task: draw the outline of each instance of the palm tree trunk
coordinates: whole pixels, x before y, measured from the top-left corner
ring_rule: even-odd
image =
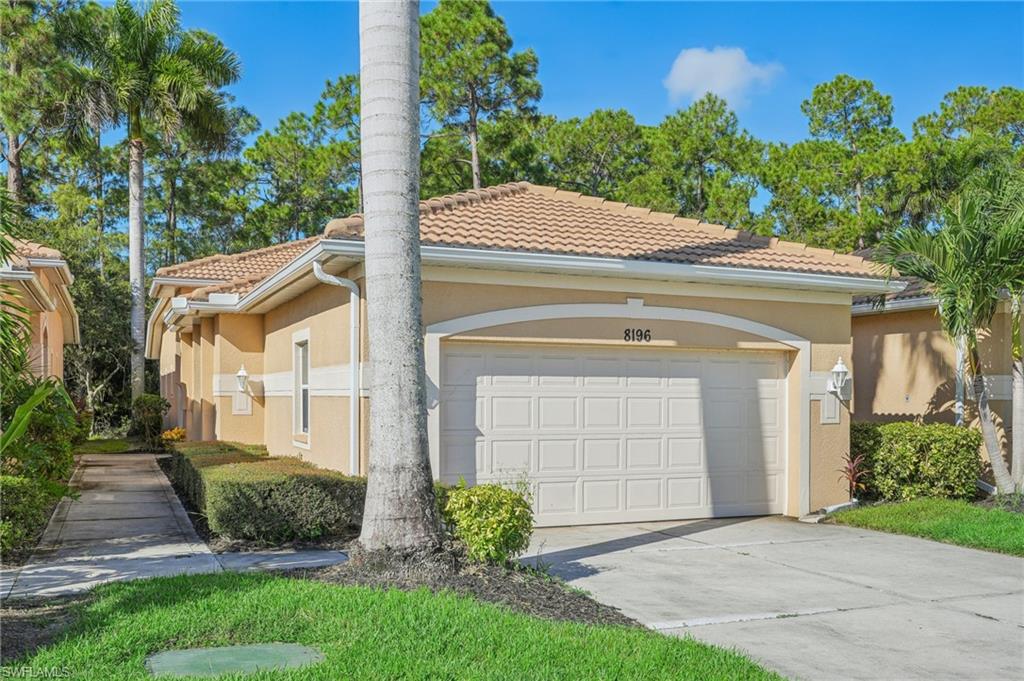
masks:
[[[1024,294],[1018,294],[1013,299],[1012,311],[1013,317],[1011,327],[1012,381],[1011,456],[1011,471],[1017,490],[1024,490]]]
[[[24,143],[20,141],[18,135],[7,133],[8,147],[6,157],[8,167],[6,179],[7,191],[10,197],[16,202],[20,202],[23,198],[24,182],[23,168],[21,162],[21,153]]]
[[[1014,483],[1010,475],[1005,462],[993,419],[983,375],[979,372],[974,375],[973,388],[978,407],[980,424],[987,452],[998,492],[1004,494],[1013,493],[1015,489]]]
[[[482,184],[479,154],[479,142],[478,133],[475,116],[471,116],[468,135],[471,153],[471,159],[472,181],[474,189],[480,189]]]
[[[133,400],[143,394],[145,365],[144,353],[145,333],[145,298],[144,281],[145,271],[144,256],[143,193],[144,153],[143,142],[139,128],[139,116],[136,112],[132,117],[130,128],[129,143],[129,270],[131,305],[130,319],[132,344],[131,363],[131,394]]]
[[[391,549],[403,554],[433,549],[439,544],[439,528],[435,507],[426,428],[425,371],[422,329],[418,193],[419,189],[419,2],[361,0],[360,9],[361,111],[368,333],[373,368],[371,384],[374,405],[370,411],[370,456],[366,505],[359,543],[364,551]]]

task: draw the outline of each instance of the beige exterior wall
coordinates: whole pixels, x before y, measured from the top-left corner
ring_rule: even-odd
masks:
[[[955,422],[956,385],[956,349],[943,331],[934,309],[925,309],[856,316],[852,323],[854,358],[854,418],[861,421],[889,422],[894,421]],[[983,369],[988,376],[1008,377],[1011,369],[1010,314],[1002,309],[995,317],[989,330],[980,335],[979,352]],[[1007,399],[992,399],[991,403],[1005,452],[1009,452],[1011,402]],[[968,390],[964,413],[968,421],[977,425],[977,414]]]
[[[322,466],[348,471],[348,390],[311,395],[311,431],[306,442],[294,432],[294,403],[290,390],[295,334],[308,334],[311,370],[328,370],[346,376],[349,359],[348,291],[335,287],[320,284],[263,315],[226,315],[201,320],[192,333],[177,334],[177,343],[164,338],[160,365],[170,395],[176,382],[182,383],[188,399],[185,423],[190,438],[210,437],[251,442],[260,437],[272,454],[298,456]],[[425,326],[481,312],[558,303],[626,303],[627,298],[642,298],[645,306],[699,310],[733,316],[779,328],[809,340],[811,372],[828,372],[838,357],[851,358],[849,298],[808,294],[812,302],[800,302],[801,293],[788,293],[795,299],[779,300],[787,292],[717,287],[715,295],[685,295],[686,286],[679,286],[680,294],[652,293],[641,283],[634,292],[572,288],[575,279],[566,276],[561,287],[425,280],[423,314]],[[846,493],[834,472],[848,447],[849,418],[844,414],[838,424],[820,424],[818,402],[810,404],[811,425],[801,423],[801,375],[796,350],[781,343],[734,330],[702,324],[625,318],[621,319],[566,319],[508,324],[468,332],[447,341],[470,340],[477,342],[637,346],[622,339],[623,328],[637,326],[652,329],[655,348],[779,350],[789,358],[788,403],[788,513],[798,515],[801,472],[801,428],[809,429],[811,508],[845,500]],[[263,389],[271,391],[253,398],[252,415],[232,414],[232,395],[214,395],[215,375],[230,377],[244,363],[251,377],[260,376]],[[370,405],[364,393],[361,403],[361,473],[368,469],[368,417]],[[363,363],[369,361],[364,310],[362,345]]]

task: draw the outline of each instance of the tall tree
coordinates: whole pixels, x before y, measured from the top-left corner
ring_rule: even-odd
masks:
[[[357,211],[360,207],[359,188],[360,176],[359,141],[359,93],[357,76],[346,75],[329,82],[311,114],[294,112],[282,119],[275,128],[260,135],[244,155],[251,168],[258,202],[246,227],[254,240],[262,239],[267,243],[320,233],[329,219]]]
[[[770,149],[768,162],[762,170],[762,180],[772,196],[767,210],[784,232],[802,234],[805,240],[838,248],[853,248],[875,242],[886,227],[886,217],[880,206],[883,186],[890,177],[885,150],[903,141],[902,133],[892,125],[892,98],[878,92],[871,81],[840,75],[831,81],[817,85],[810,98],[802,103],[801,110],[807,116],[811,138],[792,145],[775,145]]]
[[[127,0],[117,0],[111,10],[110,26],[102,47],[89,55],[92,68],[114,93],[118,116],[126,119],[129,154],[128,182],[129,198],[129,273],[131,292],[131,329],[133,344],[131,370],[133,398],[143,393],[145,382],[144,340],[145,336],[145,266],[144,183],[145,136],[148,129],[169,138],[185,129],[195,140],[210,140],[225,136],[228,127],[225,97],[219,89],[237,80],[240,69],[237,57],[214,36],[203,31],[181,29],[179,8],[173,0],[156,0],[137,9]]]
[[[108,116],[109,101],[104,90],[91,88],[86,73],[79,69],[73,59],[74,48],[81,46],[83,36],[93,32],[80,31],[83,26],[101,22],[97,6],[54,0],[7,0],[0,3],[0,127],[3,131],[0,155],[7,164],[7,189],[13,201],[27,202],[24,157],[30,147],[56,134],[81,145],[87,143],[90,131],[97,130]]]
[[[169,138],[152,135],[145,141],[153,159],[151,177],[155,179],[148,194],[157,214],[150,222],[153,236],[148,260],[154,268],[172,264],[222,250],[231,244],[231,235],[242,227],[238,218],[245,213],[246,202],[236,200],[244,195],[248,180],[241,155],[245,137],[258,130],[258,120],[242,107],[232,107],[228,113],[226,133],[218,139],[195,139],[189,130],[184,129]]]
[[[979,348],[979,330],[988,329],[1006,290],[1019,291],[1024,280],[1024,221],[1001,221],[996,197],[984,190],[969,188],[954,199],[945,213],[942,230],[932,231],[905,227],[887,234],[878,252],[880,260],[892,266],[902,275],[916,277],[930,284],[938,304],[938,314],[945,332],[964,352],[987,451],[998,490],[1002,493],[1013,493],[1016,486],[1008,471],[993,419]]]
[[[468,140],[472,187],[480,189],[482,176],[480,156],[479,131],[481,122],[492,118],[503,112],[512,111],[520,115],[533,113],[535,101],[541,96],[541,87],[536,78],[538,61],[532,49],[512,54],[512,40],[502,19],[496,15],[487,0],[440,0],[436,8],[422,18],[423,45],[422,96],[427,109],[439,124],[448,128],[460,130]]]
[[[763,153],[763,144],[739,127],[738,119],[724,100],[711,93],[669,116],[656,128],[649,130],[651,160],[647,178],[636,184],[631,201],[638,204],[671,211],[700,220],[723,223],[735,227],[750,227],[753,221],[750,203],[757,192],[758,184],[755,174]]]
[[[365,551],[391,549],[403,554],[436,548],[439,543],[439,525],[436,513],[426,427],[426,381],[422,327],[419,220],[419,3],[401,0],[360,1],[361,150],[363,162],[365,258],[370,354],[375,367],[370,381],[375,404],[370,412],[370,459],[366,503],[359,542]]]
[[[510,112],[506,112],[480,124],[481,183],[486,186],[519,181],[528,181],[537,184],[551,183],[549,164],[544,152],[548,131],[556,122],[553,116],[543,115],[522,117]],[[421,162],[421,197],[430,197],[460,192],[473,185],[471,166],[465,161],[469,156],[469,147],[464,135],[457,129],[445,128],[429,136],[423,147]]]
[[[544,141],[544,147],[552,176],[558,186],[577,190],[585,194],[618,200],[625,200],[628,185],[642,174],[648,165],[649,147],[643,131],[631,114],[624,110],[604,110],[598,109],[584,119],[574,118],[558,122],[551,126]]]

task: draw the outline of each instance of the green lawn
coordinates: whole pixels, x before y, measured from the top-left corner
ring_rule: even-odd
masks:
[[[79,455],[84,454],[103,454],[124,453],[134,451],[139,449],[139,444],[131,440],[123,438],[113,438],[109,439],[91,439],[86,441],[75,447],[75,454]]]
[[[1024,556],[1024,515],[996,508],[984,508],[966,502],[943,499],[918,499],[912,501],[863,507],[841,512],[834,516],[837,523],[883,531],[911,535],[957,545],[1020,556]]]
[[[28,665],[34,673],[56,668],[69,670],[73,678],[97,681],[147,679],[143,661],[148,654],[168,649],[270,642],[300,643],[321,649],[326,661],[309,668],[254,674],[245,679],[293,679],[333,681],[340,679],[641,679],[781,679],[738,654],[686,639],[672,638],[644,630],[544,621],[456,595],[374,590],[256,574],[224,574],[174,577],[102,586],[95,591],[96,599],[81,607],[80,617],[62,640],[11,666]]]

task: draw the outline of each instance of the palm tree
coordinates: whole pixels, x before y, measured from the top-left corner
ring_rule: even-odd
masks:
[[[366,552],[390,549],[404,555],[434,548],[439,544],[439,527],[436,513],[426,431],[425,366],[422,330],[419,225],[419,2],[361,0],[360,5],[361,152],[362,156],[368,334],[373,365],[371,393],[374,401],[370,414],[370,460],[366,503],[359,543]]]
[[[1000,219],[999,202],[992,192],[971,186],[954,199],[944,212],[942,229],[934,231],[906,228],[899,229],[884,237],[878,256],[902,275],[916,277],[930,284],[938,304],[938,313],[944,330],[964,353],[986,447],[999,493],[1012,493],[1016,486],[1008,471],[994,423],[978,349],[979,330],[988,328],[1007,291],[1019,290],[1024,280],[1024,221]]]
[[[1008,286],[1011,310],[1011,355],[1012,395],[1011,437],[1011,470],[1017,490],[1024,490],[1024,279],[1020,279]],[[1008,179],[997,186],[996,195],[998,218],[1007,225],[1016,223],[1020,229],[1024,229],[1024,171],[1015,168],[1008,173]]]
[[[136,7],[128,0],[116,0],[101,44],[88,55],[89,68],[111,93],[117,122],[126,121],[129,152],[129,273],[131,288],[131,331],[133,343],[131,377],[133,399],[143,393],[144,386],[145,276],[143,188],[144,184],[145,132],[150,130],[170,138],[185,128],[193,137],[213,140],[225,134],[228,128],[226,102],[220,88],[238,80],[240,69],[238,58],[214,36],[199,30],[182,31],[179,9],[173,0],[156,0]]]

